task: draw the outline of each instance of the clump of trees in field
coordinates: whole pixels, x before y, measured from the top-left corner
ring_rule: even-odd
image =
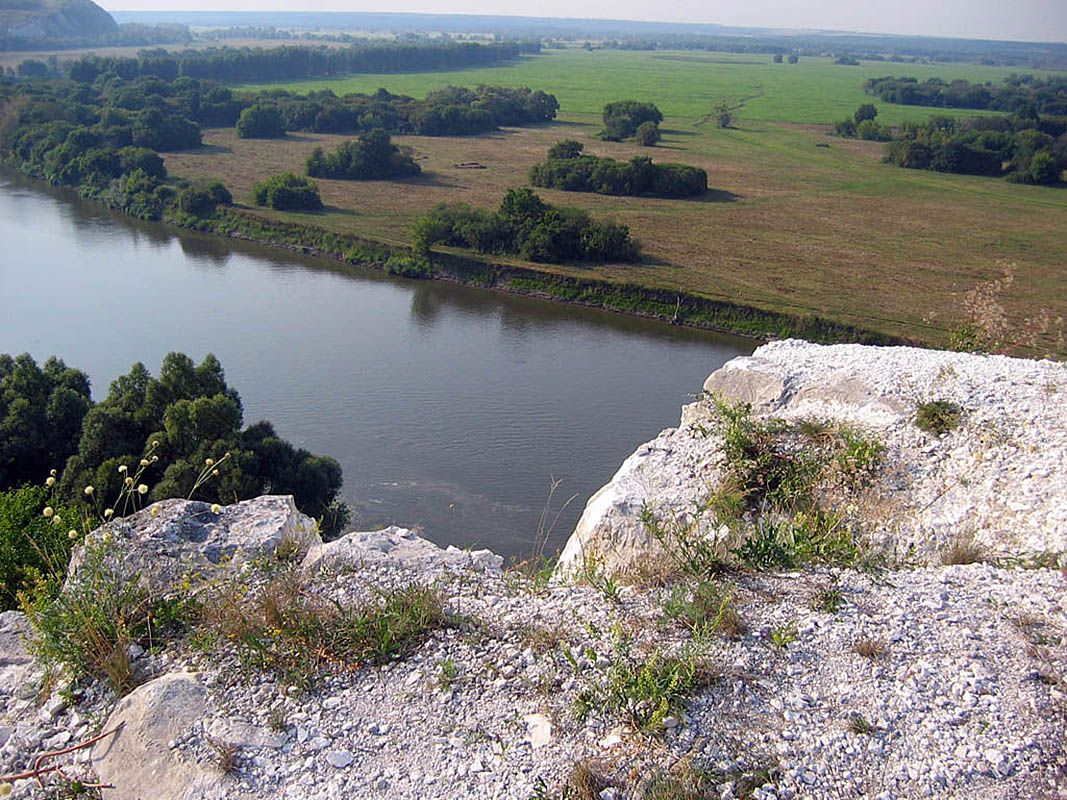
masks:
[[[888,128],[882,126],[875,122],[878,112],[874,104],[862,104],[857,109],[852,118],[838,122],[835,126],[836,135],[847,138],[859,138],[874,141],[888,141],[892,139],[892,131]]]
[[[1067,77],[1053,76],[1041,78],[1026,74],[1006,77],[1001,85],[972,83],[962,79],[948,81],[938,78],[931,78],[922,82],[913,77],[885,77],[868,79],[864,84],[865,91],[885,102],[900,104],[1057,115],[1067,115]]]
[[[316,148],[307,161],[307,174],[312,177],[360,180],[415,176],[422,171],[414,160],[409,149],[402,149],[391,142],[389,134],[380,127],[360,134],[356,140],[341,143],[333,152],[327,154],[320,148]]]
[[[655,164],[647,156],[634,156],[628,163],[609,158],[582,154],[585,145],[572,139],[559,142],[549,149],[547,161],[532,166],[530,173],[530,183],[535,186],[600,194],[678,198],[700,195],[707,190],[707,175],[705,170],[684,164]]]
[[[210,354],[198,365],[182,353],[169,353],[156,378],[141,364],[134,364],[129,373],[113,380],[106,398],[97,404],[91,400],[88,376],[52,357],[40,367],[27,353],[16,357],[0,353],[0,472],[0,506],[9,496],[2,493],[49,482],[57,491],[60,502],[73,508],[96,501],[107,505],[117,497],[126,477],[137,471],[142,458],[151,453],[140,477],[146,487],[143,496],[146,502],[188,495],[210,459],[221,462],[217,474],[197,487],[196,499],[224,504],[270,492],[293,495],[300,510],[315,516],[324,515],[335,501],[342,482],[341,468],[334,459],[296,448],[278,437],[269,422],[260,422],[243,429],[242,403],[237,392],[227,385],[221,364]],[[80,515],[71,517],[61,532],[75,526]],[[0,551],[10,543],[0,541]]]
[[[597,134],[599,138],[609,141],[620,141],[634,137],[641,126],[646,123],[657,126],[655,131],[663,118],[662,114],[654,104],[647,102],[641,102],[634,100],[624,100],[609,103],[604,106],[602,116],[604,128]]]
[[[640,245],[630,237],[628,227],[611,221],[595,221],[583,209],[546,204],[528,188],[508,190],[497,212],[471,207],[464,203],[438,204],[414,223],[413,230],[416,249],[425,252],[435,243],[467,248],[482,253],[512,254],[531,261],[554,263],[573,261],[600,262],[637,260]]]
[[[251,199],[255,205],[267,207],[277,210],[302,211],[312,211],[321,210],[322,203],[317,184],[311,179],[288,172],[273,175],[262,181],[253,183],[251,190]]]
[[[243,110],[237,120],[236,125],[237,135],[241,138],[282,138],[285,134],[285,121],[279,109],[276,105],[264,103],[257,103]]]

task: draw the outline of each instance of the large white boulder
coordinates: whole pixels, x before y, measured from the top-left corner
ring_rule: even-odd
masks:
[[[1030,558],[1067,550],[1067,364],[907,348],[852,345],[821,346],[790,339],[762,346],[751,356],[731,360],[705,381],[706,398],[683,409],[682,425],[641,446],[624,463],[611,482],[593,495],[560,557],[559,574],[572,574],[591,561],[600,569],[620,571],[657,549],[639,517],[647,503],[660,519],[684,523],[722,477],[723,458],[719,436],[707,432],[712,410],[708,395],[751,404],[754,416],[833,421],[852,424],[885,444],[884,463],[859,512],[870,545],[933,564],[941,551],[956,539],[974,540],[992,556]],[[914,425],[918,403],[946,399],[964,410],[961,427],[938,438]],[[704,519],[706,536],[719,535]]]

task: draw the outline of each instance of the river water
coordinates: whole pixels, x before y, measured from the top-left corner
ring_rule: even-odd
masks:
[[[678,421],[679,408],[724,361],[753,349],[752,342],[609,313],[440,283],[397,279],[272,249],[140,223],[4,170],[0,173],[0,353],[29,352],[39,363],[54,354],[90,375],[96,400],[105,396],[109,382],[141,360],[154,375],[167,351],[180,350],[199,362],[208,351],[216,354],[245,405],[245,424],[269,418],[283,439],[340,461],[354,525],[364,530],[392,523],[422,527],[423,535],[441,544],[490,548],[510,557],[529,553],[553,478],[560,481],[553,508],[578,495],[558,518],[548,550],[561,548],[589,496],[606,481],[639,443]]]

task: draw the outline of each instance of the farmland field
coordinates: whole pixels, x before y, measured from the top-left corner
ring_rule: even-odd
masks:
[[[1010,71],[969,65],[926,67],[877,63],[855,68],[802,59],[800,65],[771,65],[769,59],[723,54],[552,51],[515,67],[429,74],[380,75],[296,85],[302,90],[329,87],[338,93],[385,88],[418,96],[439,86],[496,83],[542,88],[558,95],[563,109],[556,123],[465,138],[393,137],[416,151],[424,175],[401,181],[320,181],[327,210],[317,215],[276,215],[393,242],[408,242],[411,222],[435,203],[458,201],[495,207],[508,187],[524,185],[529,170],[559,138],[578,138],[590,153],[624,159],[639,153],[707,169],[711,191],[697,200],[654,200],[537,190],[546,201],[579,206],[626,223],[645,248],[641,264],[543,269],[690,291],[761,307],[821,316],[931,343],[944,343],[948,329],[959,320],[962,293],[1011,269],[1016,279],[1001,298],[1016,325],[1046,310],[1053,318],[1067,314],[1067,189],[1018,185],[999,179],[906,170],[881,163],[882,144],[831,137],[824,123],[847,115],[866,98],[858,84],[867,77],[889,73],[996,79]],[[207,130],[205,150],[167,155],[169,171],[186,177],[220,177],[243,202],[253,181],[280,170],[300,171],[315,146],[331,148],[346,137],[294,133],[280,141],[238,139],[232,129]],[[654,149],[596,140],[602,104],[625,97],[653,101],[664,111],[664,140]],[[752,96],[761,84],[765,94],[744,102],[733,128],[721,129],[702,118],[719,98]],[[940,111],[879,104],[879,123],[921,118]],[[475,161],[482,169],[459,169],[456,165]]]

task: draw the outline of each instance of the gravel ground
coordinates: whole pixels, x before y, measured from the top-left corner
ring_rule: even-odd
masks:
[[[848,571],[734,575],[728,583],[748,631],[734,640],[717,633],[699,640],[663,617],[662,604],[670,589],[623,587],[614,600],[588,586],[544,587],[499,570],[451,572],[424,560],[416,568],[386,559],[354,571],[317,576],[314,589],[345,604],[367,596],[369,588],[435,584],[463,623],[434,633],[410,658],[382,667],[360,667],[323,676],[310,691],[297,690],[271,674],[248,674],[225,647],[208,656],[180,647],[137,659],[145,673],[195,669],[210,692],[208,716],[168,744],[178,758],[212,772],[219,761],[217,743],[236,744],[237,765],[225,797],[288,798],[504,798],[561,797],[560,787],[575,763],[588,758],[609,781],[604,798],[641,798],[649,776],[689,760],[715,772],[715,796],[769,798],[1067,798],[1064,675],[1067,671],[1067,621],[1061,601],[1066,577],[1058,570],[1004,570],[981,564],[869,574]],[[697,647],[714,678],[652,734],[634,731],[623,716],[600,705],[580,719],[575,710],[579,692],[605,681],[620,632],[631,638],[640,663],[647,651],[675,652]],[[37,752],[77,742],[103,724],[113,696],[100,685],[78,690],[73,706],[55,692],[41,706],[23,686],[5,688],[0,770],[24,770]],[[814,596],[832,587],[842,601],[836,613],[811,610]],[[30,781],[19,781],[14,797],[46,796]],[[855,652],[864,640],[871,656]]]

